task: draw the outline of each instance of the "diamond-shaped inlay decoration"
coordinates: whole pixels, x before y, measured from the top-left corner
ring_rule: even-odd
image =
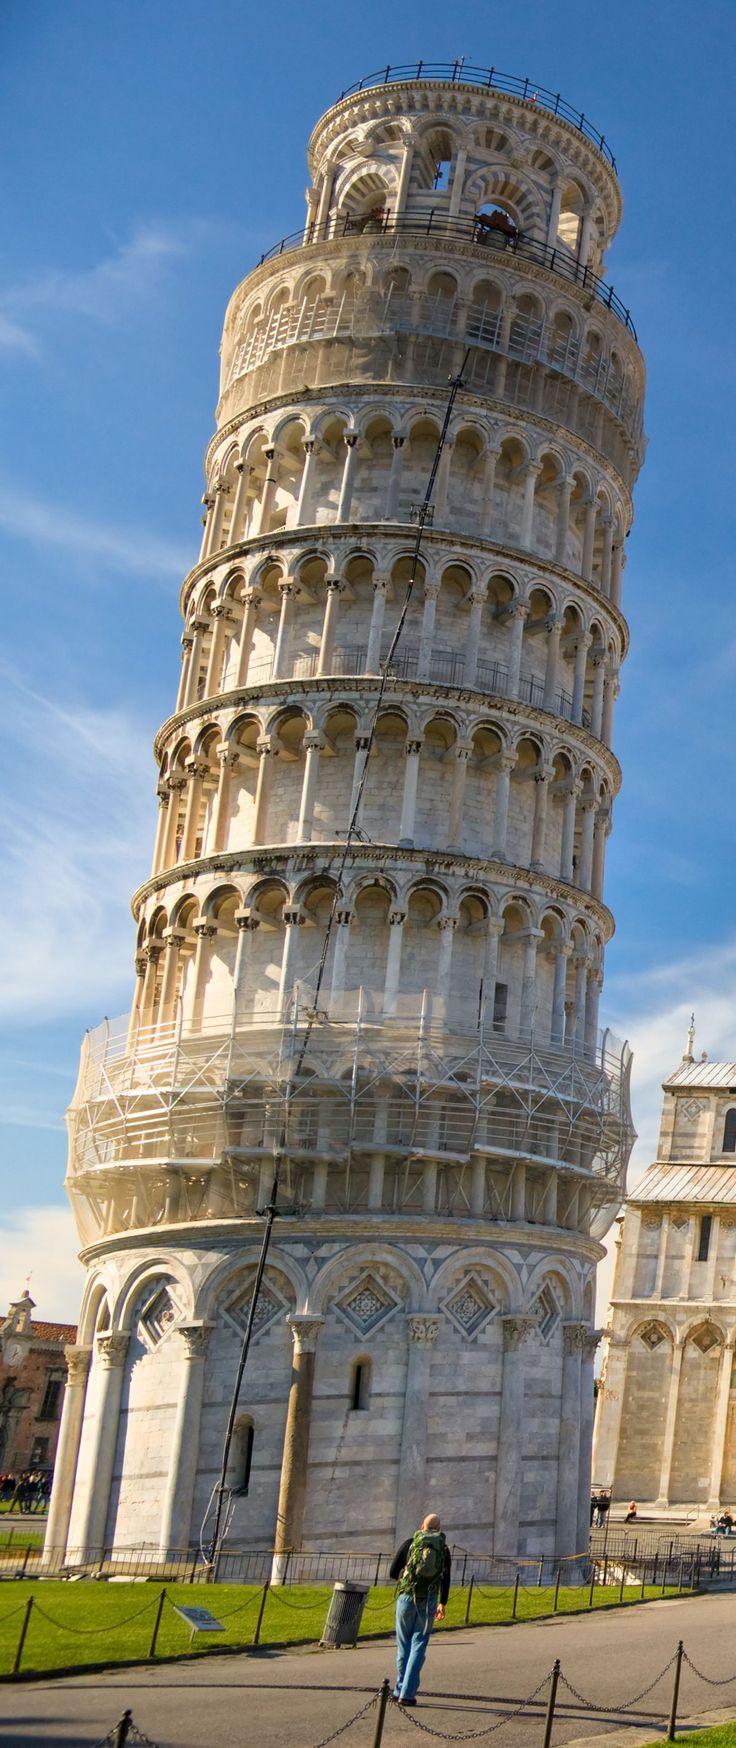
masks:
[[[655,1323],[650,1323],[643,1328],[639,1333],[640,1339],[649,1350],[653,1351],[659,1347],[666,1339],[665,1333],[660,1326]]]
[[[694,1098],[683,1103],[680,1107],[681,1112],[689,1122],[695,1122],[701,1113],[707,1107],[700,1101]]]
[[[689,1218],[686,1216],[680,1216],[673,1219],[672,1224],[676,1230],[681,1231],[689,1226]]]
[[[561,1313],[559,1305],[551,1286],[547,1283],[542,1289],[531,1308],[531,1314],[537,1321],[542,1339],[545,1343],[549,1341],[558,1326],[561,1319]]]
[[[696,1332],[692,1339],[693,1344],[704,1355],[708,1353],[715,1347],[720,1345],[720,1337],[713,1328],[708,1325]]]
[[[272,1283],[263,1283],[258,1296],[253,1325],[253,1334],[256,1339],[268,1329],[278,1317],[284,1317],[289,1308],[287,1301]],[[223,1317],[240,1335],[244,1332],[249,1314],[253,1287],[249,1285],[233,1298],[223,1309]]]
[[[138,1327],[138,1332],[145,1345],[151,1350],[159,1344],[179,1315],[179,1309],[167,1286],[162,1286],[155,1293],[141,1311]]]
[[[361,1336],[371,1334],[389,1318],[398,1308],[399,1300],[374,1274],[367,1272],[348,1288],[335,1302],[335,1309],[354,1331]]]
[[[497,1306],[482,1280],[476,1275],[472,1273],[465,1277],[460,1285],[443,1303],[442,1307],[463,1336],[470,1340],[474,1339],[487,1324],[496,1312]]]

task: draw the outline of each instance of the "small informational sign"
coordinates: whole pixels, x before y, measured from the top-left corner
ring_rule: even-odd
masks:
[[[202,1607],[179,1605],[173,1605],[178,1613],[187,1623],[191,1627],[193,1632],[225,1632],[225,1627],[212,1614],[209,1610]]]

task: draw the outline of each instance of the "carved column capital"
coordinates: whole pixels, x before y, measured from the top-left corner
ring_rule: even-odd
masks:
[[[107,1370],[118,1368],[123,1366],[128,1350],[130,1337],[128,1331],[111,1331],[98,1334],[96,1338],[96,1349],[97,1355],[103,1367]]]
[[[439,1333],[440,1321],[439,1316],[425,1313],[413,1313],[408,1316],[409,1339],[413,1343],[430,1346],[435,1344]]]
[[[585,1344],[590,1332],[586,1324],[575,1322],[565,1322],[563,1326],[563,1346],[566,1353],[584,1352]]]
[[[192,1360],[205,1358],[211,1325],[204,1322],[194,1322],[179,1326],[179,1333],[183,1339],[185,1350],[185,1358]]]
[[[519,1350],[537,1327],[535,1318],[530,1316],[514,1315],[505,1315],[501,1319],[504,1352],[511,1352]]]
[[[325,1317],[306,1314],[289,1314],[286,1319],[291,1331],[295,1355],[315,1353],[318,1340],[325,1321]]]
[[[64,1347],[64,1353],[67,1365],[67,1387],[81,1386],[86,1380],[89,1371],[92,1358],[92,1349],[81,1345],[71,1344]]]

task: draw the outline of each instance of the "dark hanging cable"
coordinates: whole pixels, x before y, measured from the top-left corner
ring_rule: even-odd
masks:
[[[357,831],[369,763],[374,744],[377,724],[393,660],[402,635],[416,580],[426,522],[456,398],[461,386],[469,355],[467,350],[458,375],[450,379],[450,392],[418,520],[410,573],[401,610],[388,652],[380,666],[380,681],[367,742],[366,752],[337,874],[332,905],[326,925],[312,1003],[294,1067],[288,1072],[291,1085],[297,1084],[303,1068],[318,1011],[319,1001],[337,909],[344,890],[344,875]],[[229,1520],[223,1525],[223,1513],[227,1493],[227,1474],[241,1387],[249,1352],[257,1307],[275,1218],[283,1157],[288,1145],[289,1092],[287,1088],[284,1119],[274,1158],[274,1174],[269,1200],[262,1212],[265,1217],[263,1237],[229,1412],[219,1478],[210,1500],[200,1534],[200,1545],[211,1576],[215,1579]],[[214,1500],[215,1519],[208,1553],[204,1552],[205,1524]]]

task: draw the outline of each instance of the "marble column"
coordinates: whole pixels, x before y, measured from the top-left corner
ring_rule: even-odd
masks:
[[[185,862],[194,858],[196,851],[196,845],[199,828],[204,779],[209,774],[209,767],[206,761],[192,757],[185,760],[188,776],[188,791],[182,837],[180,860]]]
[[[217,932],[216,924],[206,919],[199,919],[192,925],[197,938],[192,975],[192,991],[190,1017],[190,1023],[193,1030],[197,1030],[201,1026],[206,987],[209,977],[211,957],[211,943]]]
[[[509,618],[512,626],[508,657],[507,696],[511,699],[518,699],[522,655],[524,626],[529,612],[528,605],[521,604],[510,611]]]
[[[536,482],[541,470],[541,464],[529,462],[525,471],[520,537],[520,544],[523,548],[530,549],[532,542],[534,505]]]
[[[227,845],[232,784],[233,777],[240,769],[240,753],[225,741],[217,747],[217,756],[220,768],[217,793],[215,802],[212,832],[212,851],[224,850]]]
[[[153,1022],[153,1013],[158,973],[158,967],[163,944],[159,939],[146,944],[144,951],[146,966],[141,996],[140,1013],[140,1023],[143,1028],[150,1027]]]
[[[536,1327],[535,1319],[529,1316],[507,1315],[500,1319],[503,1342],[503,1361],[496,1465],[493,1552],[496,1557],[513,1557],[519,1552],[519,1523],[521,1498],[525,1371],[524,1360],[524,1346]]]
[[[278,1585],[283,1582],[288,1551],[301,1548],[307,1489],[310,1428],[317,1341],[325,1321],[323,1317],[306,1314],[291,1314],[286,1319],[291,1331],[293,1346],[292,1370],[281,1466],[280,1485],[274,1541],[274,1556],[270,1583]]]
[[[712,1460],[709,1488],[709,1498],[706,1507],[707,1511],[718,1511],[721,1505],[721,1488],[724,1462],[729,1400],[733,1367],[735,1333],[733,1329],[728,1332],[721,1352],[713,1432],[711,1444]],[[717,1235],[712,1235],[711,1244],[715,1256],[717,1249]]]
[[[366,672],[370,674],[378,674],[381,664],[381,647],[385,607],[389,586],[389,577],[376,574],[373,581],[374,596],[368,638],[366,660]]]
[[[229,544],[232,545],[240,542],[244,537],[244,531],[246,512],[246,507],[250,481],[250,469],[241,461],[235,464],[235,470],[238,477],[231,521]]]
[[[316,439],[307,439],[304,443],[305,458],[296,509],[294,526],[299,527],[308,521],[311,508],[310,497],[317,450]]]
[[[183,932],[174,928],[167,928],[163,933],[164,947],[164,969],[158,1008],[158,1017],[159,1027],[167,1027],[173,1018],[178,990],[180,950],[184,944],[185,936]]]
[[[684,1350],[684,1346],[678,1334],[678,1340],[673,1349],[663,1444],[657,1505],[666,1508],[669,1503],[670,1478],[672,1465],[681,1369]]]
[[[279,590],[281,601],[279,620],[274,647],[272,674],[274,680],[284,677],[286,670],[290,624],[295,596],[294,585],[292,581],[279,582]]]
[[[543,698],[542,703],[544,709],[551,711],[555,709],[557,697],[560,644],[563,629],[562,621],[553,619],[549,623],[547,633],[547,646]]]
[[[440,527],[445,526],[448,512],[448,497],[450,472],[454,447],[454,440],[448,437],[445,441],[436,476],[434,510],[434,525]]]
[[[480,651],[481,634],[483,610],[486,598],[485,589],[475,589],[467,598],[469,613],[465,643],[463,673],[463,685],[470,688],[475,685],[478,658]]]
[[[520,1007],[520,1033],[523,1038],[533,1035],[536,1010],[536,967],[538,944],[544,937],[540,929],[529,929],[526,933]]]
[[[263,451],[267,466],[267,471],[265,476],[257,527],[253,532],[258,535],[262,535],[268,532],[277,486],[277,478],[275,469],[273,465],[276,454],[276,447],[267,447]]]
[[[64,1349],[67,1369],[62,1411],[54,1468],[54,1477],[42,1557],[42,1567],[52,1569],[57,1568],[65,1558],[84,1415],[88,1377],[92,1355],[92,1349],[79,1345],[68,1345]]]
[[[497,974],[499,940],[503,934],[504,924],[502,919],[489,916],[486,921],[483,973],[484,1013],[492,1030]]]
[[[440,933],[440,943],[437,958],[437,967],[435,993],[438,1007],[447,1006],[450,989],[454,937],[458,919],[453,916],[447,916],[440,919],[438,926]]]
[[[455,760],[447,840],[449,850],[461,850],[463,835],[463,815],[468,763],[472,753],[472,744],[458,741],[455,747]]]
[[[166,1485],[163,1502],[160,1535],[160,1552],[163,1557],[170,1552],[189,1550],[191,1540],[193,1500],[198,1465],[202,1404],[205,1375],[205,1361],[209,1329],[203,1322],[180,1325],[177,1332],[183,1347],[181,1354],[179,1390]]]
[[[120,1407],[124,1377],[124,1367],[129,1345],[129,1332],[113,1331],[96,1336],[94,1370],[100,1369],[95,1415],[89,1430],[91,1449],[86,1466],[88,1475],[88,1492],[83,1508],[75,1552],[88,1559],[102,1553],[106,1538],[115,1454],[118,1439]]]
[[[596,812],[596,803],[593,797],[587,796],[581,800],[580,809],[582,815],[579,859],[576,872],[576,885],[584,891],[590,891],[592,879],[593,847]]]
[[[610,517],[605,517],[602,522],[603,536],[601,567],[601,591],[605,597],[610,597],[611,589],[612,556],[613,536],[613,525]]]
[[[399,989],[403,928],[407,912],[397,909],[391,911],[388,918],[389,934],[383,1001],[384,1013],[389,1016],[395,1014]]]
[[[427,679],[430,673],[437,601],[439,596],[439,582],[425,582],[424,593],[423,618],[420,632],[417,671],[417,679]]]
[[[615,701],[619,691],[618,678],[615,670],[609,668],[605,678],[601,728],[601,737],[606,746],[610,747],[612,742],[613,714]]]
[[[563,1353],[557,1476],[557,1503],[555,1553],[558,1557],[575,1555],[586,1550],[578,1544],[578,1523],[581,1411],[581,1368],[583,1347],[588,1331],[586,1324],[571,1322],[563,1324]]]
[[[398,520],[399,503],[403,468],[403,452],[405,440],[403,435],[392,435],[393,454],[389,476],[385,516],[385,520],[394,521]]]
[[[199,685],[203,639],[209,628],[209,620],[199,617],[191,621],[190,628],[192,635],[192,642],[188,674],[183,704],[182,708],[187,708],[197,702],[199,695]]]
[[[611,824],[609,812],[604,809],[596,812],[594,830],[591,883],[591,890],[594,897],[601,900],[603,891],[605,856],[605,847]]]
[[[252,845],[260,845],[265,841],[271,786],[275,760],[278,755],[279,745],[276,735],[267,735],[258,738],[257,749],[259,759],[252,829]]]
[[[494,496],[496,467],[500,450],[490,450],[487,454],[483,480],[482,497],[481,537],[485,539],[492,538],[494,519]]]
[[[317,669],[317,676],[329,675],[331,673],[336,630],[337,612],[343,587],[342,582],[335,578],[329,578],[326,584],[326,596]]]
[[[496,788],[493,828],[493,843],[492,856],[501,861],[506,861],[507,851],[508,820],[511,774],[516,764],[516,754],[500,754],[498,761],[498,776]]]
[[[404,143],[399,172],[395,210],[395,219],[399,219],[405,210],[409,187],[414,155],[414,143],[410,137]]]
[[[545,843],[549,788],[554,772],[552,767],[542,767],[535,775],[534,783],[535,789],[530,865],[534,870],[545,871]]]
[[[570,780],[561,791],[564,797],[560,857],[560,879],[568,882],[572,881],[575,825],[578,801],[581,791],[580,784]]]
[[[246,685],[253,645],[257,614],[262,597],[255,588],[247,588],[243,596],[244,615],[242,623],[240,645],[235,683],[236,689]]]
[[[577,1546],[580,1553],[588,1549],[590,1536],[590,1502],[593,1434],[595,1407],[594,1384],[594,1359],[601,1335],[601,1330],[587,1329],[582,1337],[580,1430],[578,1476],[578,1523]]]
[[[589,498],[585,505],[585,513],[581,570],[582,579],[591,583],[593,565],[596,521],[598,508],[598,504],[596,498]]]
[[[572,713],[573,721],[578,724],[582,723],[584,700],[587,656],[591,641],[590,635],[586,633],[580,633],[577,638],[573,684]]]
[[[159,806],[156,835],[151,867],[151,876],[156,875],[163,866],[163,849],[166,842],[169,814],[170,792],[166,786],[157,788],[157,796]]]
[[[425,1313],[413,1313],[408,1316],[408,1357],[399,1466],[395,1540],[399,1542],[418,1528],[429,1508],[425,1495],[426,1458],[427,1452],[429,1396],[432,1350],[438,1338],[440,1322],[439,1316]]]
[[[179,683],[175,708],[175,713],[178,714],[184,707],[190,670],[191,654],[193,643],[193,639],[188,630],[183,633],[181,638],[182,650],[182,658]]]
[[[347,433],[344,438],[347,451],[344,464],[338,504],[335,519],[337,523],[349,522],[350,518],[355,474],[358,457],[358,438],[357,433]]]
[[[223,603],[218,603],[212,610],[212,633],[204,691],[204,696],[208,698],[219,693],[222,681],[223,657],[226,635],[233,618]]]
[[[314,812],[319,772],[320,755],[325,746],[325,737],[318,731],[312,730],[305,733],[303,741],[305,760],[299,818],[297,828],[297,842],[302,843],[311,842],[314,828]]]
[[[170,778],[168,783],[169,795],[168,814],[164,836],[161,864],[163,868],[171,867],[178,859],[178,850],[177,843],[182,794],[186,786],[186,778],[182,776]]]
[[[331,985],[331,1017],[336,1017],[332,1004],[339,1004],[340,997],[344,994],[348,953],[350,941],[350,929],[354,914],[348,907],[338,908],[335,914],[334,946]]]
[[[613,1488],[615,1484],[618,1452],[624,1400],[628,1351],[628,1345],[625,1339],[606,1331],[607,1350],[596,1405],[592,1479],[594,1485]]]
[[[279,1014],[285,1014],[294,983],[293,963],[297,940],[297,930],[307,922],[306,913],[298,906],[285,906],[283,910],[284,938],[278,997]]]
[[[354,743],[355,751],[353,777],[348,819],[352,820],[361,790],[361,785],[370,747],[370,734],[356,734]],[[359,824],[359,815],[355,822]],[[363,799],[365,794],[363,789]]]
[[[230,487],[224,482],[220,482],[215,489],[214,506],[207,523],[205,547],[203,557],[208,558],[216,554],[219,549],[227,499]]]
[[[452,217],[457,216],[459,212],[463,194],[465,173],[468,153],[466,147],[459,147],[456,153],[453,168],[449,210]]]
[[[404,784],[401,817],[399,831],[399,847],[413,847],[419,766],[422,742],[419,738],[412,738],[406,741]]]
[[[556,944],[553,950],[554,962],[551,1031],[551,1043],[561,1046],[564,1042],[565,1028],[565,1002],[568,958],[572,955],[572,946],[568,943]]]
[[[552,187],[551,194],[552,195],[548,225],[547,245],[551,250],[556,247],[558,239],[558,228],[561,209],[562,191],[562,182],[555,182]]]
[[[567,543],[569,529],[570,509],[570,503],[573,486],[573,481],[565,478],[561,483],[559,489],[559,500],[556,530],[555,562],[563,567],[566,563]]]

